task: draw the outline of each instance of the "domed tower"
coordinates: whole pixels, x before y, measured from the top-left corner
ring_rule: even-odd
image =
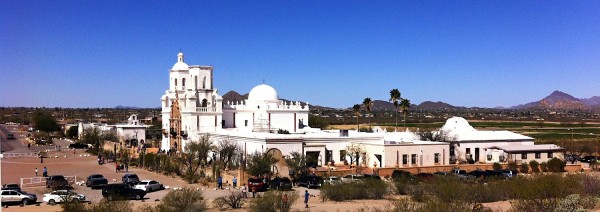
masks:
[[[177,56],[177,61],[169,71],[169,88],[161,98],[163,131],[162,145],[161,149],[168,150],[175,146],[174,139],[182,140],[176,144],[178,150],[184,150],[187,142],[198,140],[201,134],[214,132],[221,128],[222,110],[222,98],[213,87],[213,67],[209,66],[189,65],[185,63],[183,53],[179,52]],[[177,113],[173,113],[173,103],[177,103],[178,108]],[[176,122],[178,126],[171,126]]]

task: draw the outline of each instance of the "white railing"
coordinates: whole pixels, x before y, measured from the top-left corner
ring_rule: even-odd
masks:
[[[197,107],[196,110],[198,112],[218,112],[218,108],[214,107]]]
[[[45,186],[46,184],[46,177],[33,177],[29,178],[21,178],[20,181],[20,187],[22,188],[26,187],[30,187]],[[64,176],[68,183],[71,185],[75,184],[77,181],[77,176]]]
[[[38,157],[38,154],[36,153],[2,153],[1,155],[0,153],[0,158],[4,158],[19,157]]]

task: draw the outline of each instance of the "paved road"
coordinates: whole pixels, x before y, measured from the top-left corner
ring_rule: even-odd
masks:
[[[5,152],[22,153],[26,153],[31,152],[24,143],[20,141],[22,139],[21,134],[21,133],[16,132],[18,131],[17,126],[11,125],[0,125],[0,132],[2,135],[2,139],[0,145],[1,149]],[[5,139],[7,135],[9,132],[13,132],[15,135],[16,139]]]

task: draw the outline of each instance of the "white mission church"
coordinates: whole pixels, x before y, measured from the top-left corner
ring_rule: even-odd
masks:
[[[443,142],[422,141],[412,132],[387,132],[381,130],[373,133],[366,133],[354,131],[338,131],[314,129],[308,126],[309,105],[296,102],[285,102],[279,99],[277,91],[273,87],[264,84],[258,85],[250,91],[248,99],[234,102],[224,102],[213,83],[214,71],[212,66],[189,65],[184,62],[184,54],[180,52],[177,56],[177,61],[169,71],[169,88],[161,98],[163,134],[161,149],[167,151],[182,151],[189,142],[198,141],[201,136],[208,134],[213,142],[225,139],[237,142],[246,154],[271,151],[277,156],[285,156],[293,152],[300,152],[317,161],[318,165],[324,165],[333,162],[339,164],[346,160],[350,162],[345,150],[347,146],[353,145],[361,147],[364,151],[360,157],[359,163],[371,167],[403,167],[449,165],[450,153],[449,143]],[[524,136],[516,136],[511,132],[490,132],[486,135],[496,140],[476,139],[469,141],[469,147],[459,154],[483,154],[476,159],[481,162],[490,162],[489,157],[483,157],[485,153],[497,157],[508,154],[502,150],[502,146],[518,144],[518,146],[533,145],[534,142],[520,142],[524,140],[530,141],[534,139]],[[542,152],[561,151],[560,149],[551,149],[542,148]],[[286,131],[290,134],[279,134],[278,131]],[[456,132],[473,134],[474,131]],[[514,137],[518,142],[509,142]]]

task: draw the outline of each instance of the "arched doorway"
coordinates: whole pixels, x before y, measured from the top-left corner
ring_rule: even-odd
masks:
[[[267,150],[266,153],[271,154],[275,157],[274,158],[278,160],[278,161],[274,166],[273,175],[278,175],[287,174],[287,171],[282,170],[283,167],[287,168],[287,166],[285,162],[285,158],[284,158],[282,153],[281,150],[280,150],[276,148],[271,148]]]

